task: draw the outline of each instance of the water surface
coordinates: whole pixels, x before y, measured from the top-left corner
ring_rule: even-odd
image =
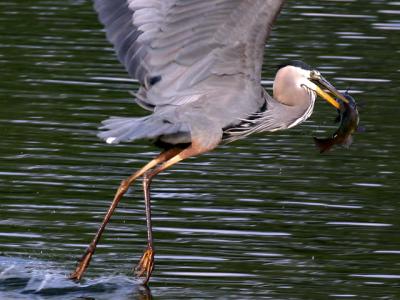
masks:
[[[316,67],[340,89],[349,89],[362,105],[362,122],[365,132],[357,134],[352,147],[321,155],[313,148],[312,135],[327,136],[334,131],[335,112],[322,101],[317,104],[313,118],[297,128],[269,135],[256,135],[180,164],[156,178],[152,190],[157,265],[151,284],[151,295],[139,287],[132,277],[131,269],[145,248],[146,235],[141,185],[137,184],[125,197],[107,229],[82,285],[72,284],[64,278],[74,267],[97,228],[119,182],[156,155],[158,150],[146,142],[109,146],[98,140],[95,135],[99,122],[111,115],[140,116],[146,113],[133,104],[128,92],[138,88],[117,61],[89,1],[72,0],[59,2],[41,0],[25,1],[7,0],[0,3],[0,104],[0,196],[0,298],[45,299],[60,295],[67,299],[83,297],[99,299],[121,298],[200,299],[400,299],[399,170],[399,107],[400,1],[313,1],[309,0],[289,1],[279,20],[266,50],[263,82],[270,91],[276,65],[287,59],[301,59]]]

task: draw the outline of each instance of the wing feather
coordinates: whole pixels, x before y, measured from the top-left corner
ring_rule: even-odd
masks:
[[[200,85],[203,90],[205,81],[215,76],[241,75],[247,80],[260,81],[265,41],[271,32],[271,28],[285,0],[93,0],[101,22],[105,25],[107,36],[116,49],[119,59],[132,77],[138,79],[142,86],[140,93],[146,95],[146,99],[140,99],[145,106],[152,107],[179,102],[189,94],[195,94]]]

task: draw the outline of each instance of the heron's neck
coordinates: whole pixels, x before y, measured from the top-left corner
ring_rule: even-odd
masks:
[[[303,122],[308,119],[311,115],[313,111],[316,97],[315,93],[310,90],[303,89],[304,95],[297,96],[302,99],[293,100],[293,98],[278,98],[272,97],[266,93],[264,97],[266,101],[267,105],[267,110],[263,114],[263,119],[268,120],[271,125],[266,128],[265,131],[274,131],[286,129],[291,128]]]
[[[226,129],[224,132],[224,141],[229,142],[243,138],[251,134],[255,133],[268,131],[271,132],[291,128],[306,120],[312,113],[316,96],[313,92],[309,91],[308,101],[308,105],[288,105],[272,97],[264,90],[263,91],[264,104],[258,112],[252,114],[245,119],[242,119],[242,122],[234,127]]]

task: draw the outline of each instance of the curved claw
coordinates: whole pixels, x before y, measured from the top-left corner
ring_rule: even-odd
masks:
[[[136,278],[141,279],[143,284],[146,286],[151,276],[152,272],[154,268],[154,252],[153,248],[148,246],[137,265],[134,269],[134,274]]]

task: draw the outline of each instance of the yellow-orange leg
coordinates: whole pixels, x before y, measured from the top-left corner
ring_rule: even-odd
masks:
[[[134,271],[136,277],[141,280],[143,284],[147,284],[151,276],[152,272],[154,268],[154,250],[152,229],[151,212],[150,185],[153,178],[155,176],[164,170],[181,161],[189,157],[205,152],[206,151],[201,151],[192,145],[187,148],[161,165],[150,171],[146,172],[143,176],[143,185],[145,201],[146,211],[146,216],[147,230],[148,240],[147,247],[138,264],[135,268]]]
[[[82,258],[80,260],[74,272],[70,274],[69,278],[75,280],[80,280],[87,268],[95,251],[98,242],[105,228],[117,206],[122,197],[127,191],[130,185],[138,178],[144,174],[149,170],[153,168],[159,164],[166,161],[172,157],[176,156],[176,155],[183,150],[179,148],[174,148],[163,152],[158,156],[128,178],[122,181],[107,212],[97,232]]]

